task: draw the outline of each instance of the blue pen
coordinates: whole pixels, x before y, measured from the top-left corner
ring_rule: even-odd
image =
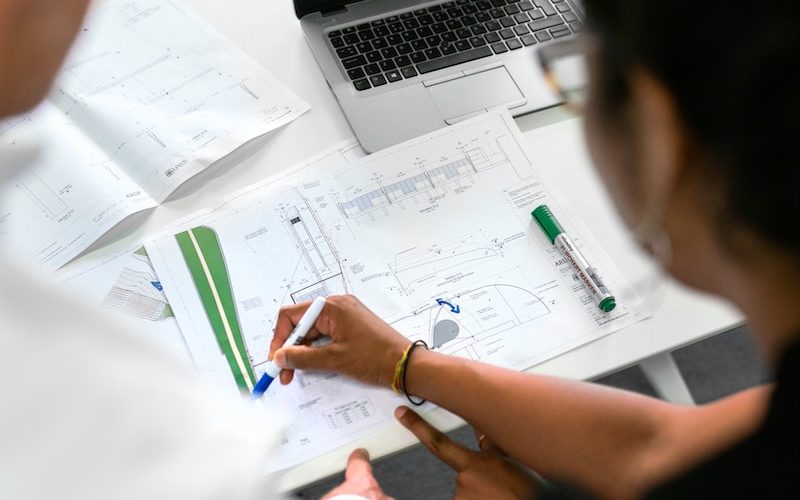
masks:
[[[301,344],[310,330],[315,324],[325,305],[325,297],[317,297],[308,308],[284,343],[282,347],[297,345]],[[279,374],[281,370],[273,361],[268,361],[264,373],[254,387],[251,397],[253,399],[259,399],[266,391],[272,382]]]

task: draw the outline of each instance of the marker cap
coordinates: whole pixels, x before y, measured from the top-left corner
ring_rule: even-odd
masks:
[[[612,295],[611,297],[607,297],[602,300],[598,305],[601,310],[605,312],[611,312],[616,306],[616,300]]]
[[[531,215],[542,229],[553,244],[558,235],[564,232],[563,229],[557,221],[547,205],[541,205],[532,211]]]

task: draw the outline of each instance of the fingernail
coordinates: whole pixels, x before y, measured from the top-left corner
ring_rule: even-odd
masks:
[[[354,449],[354,453],[357,453],[367,460],[371,459],[370,458],[370,455],[368,451],[364,448],[359,448],[355,450]]]
[[[396,408],[394,414],[397,419],[401,419],[407,414],[408,410],[408,408],[404,406],[399,406],[401,407]]]

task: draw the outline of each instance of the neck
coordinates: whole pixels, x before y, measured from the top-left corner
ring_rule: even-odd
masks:
[[[800,339],[800,270],[794,257],[764,244],[751,237],[746,243],[739,245],[740,251],[734,253],[718,244],[713,250],[716,255],[715,264],[702,273],[709,291],[729,299],[744,313],[766,358],[774,368],[787,348]]]
[[[753,268],[742,271],[740,277],[733,276],[726,295],[739,307],[746,316],[757,337],[763,351],[773,367],[779,362],[784,351],[794,343],[800,339],[800,286],[798,286],[799,274],[796,269],[781,269],[773,264],[765,263],[760,270]]]

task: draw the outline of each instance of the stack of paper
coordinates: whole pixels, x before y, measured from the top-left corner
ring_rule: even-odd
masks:
[[[33,164],[15,170],[6,164],[0,176],[12,176],[0,192],[0,236],[7,247],[51,270],[64,265],[122,219],[138,211],[156,206],[183,182],[249,140],[287,124],[308,110],[308,105],[178,2],[159,0],[111,1],[91,13],[77,44],[64,67],[48,100],[33,113],[0,123],[0,156],[12,158],[16,151],[36,146],[39,153]]]
[[[368,156],[352,141],[345,142],[293,168],[188,217],[140,245],[90,257],[61,275],[67,286],[91,300],[138,323],[140,331],[235,390],[247,394],[264,369],[279,307],[340,293],[353,293],[410,340],[424,340],[436,351],[522,370],[644,318],[636,297],[588,230],[542,183],[512,118],[506,113],[489,113]],[[125,216],[158,203],[183,181],[244,142],[290,121],[308,107],[187,11],[169,0],[114,1],[92,15],[80,45],[68,62],[49,101],[35,113],[2,125],[0,142],[8,151],[24,151],[28,122],[43,126],[48,138],[35,168],[19,174],[1,197],[9,208],[0,215],[0,231],[16,250],[33,255],[44,267],[60,267]],[[291,421],[272,469],[289,467],[368,434],[392,421],[392,410],[401,400],[388,391],[365,387],[332,374],[298,373],[290,387],[274,384],[265,396]],[[569,266],[529,216],[532,208],[548,203],[584,254],[601,270],[617,299],[618,307],[610,313],[600,311]]]
[[[632,291],[589,232],[541,183],[511,115],[493,113],[472,119],[351,162],[344,154],[328,154],[326,163],[311,163],[220,210],[206,211],[145,244],[197,368],[216,375],[233,390],[248,392],[264,370],[278,307],[332,294],[353,293],[411,340],[423,339],[436,351],[521,370],[624,327],[645,317]],[[370,433],[392,421],[392,410],[402,401],[389,392],[365,387],[330,374],[301,373],[290,387],[272,386],[265,397],[290,417],[291,424],[273,467],[282,468],[297,464]],[[532,208],[547,202],[587,257],[599,267],[619,302],[612,313],[601,312],[560,254],[529,216]]]

